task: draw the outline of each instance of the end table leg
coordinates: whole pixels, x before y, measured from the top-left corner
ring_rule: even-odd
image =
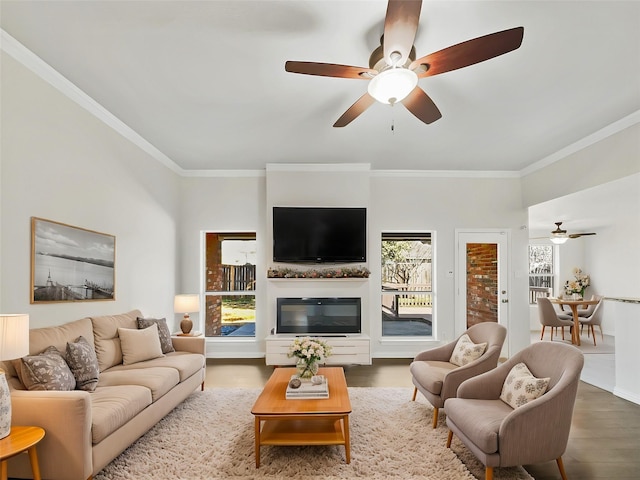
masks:
[[[346,463],[349,464],[350,462],[350,444],[349,421],[349,417],[350,416],[346,415],[343,418],[343,425],[345,441],[345,449]]]
[[[2,460],[0,464],[0,476],[1,480],[7,480],[8,476],[8,469],[7,460]]]
[[[255,419],[255,456],[256,468],[259,468],[260,464],[260,423],[261,425],[260,417],[256,416]]]
[[[28,453],[31,465],[34,480],[41,480],[41,477],[39,468],[39,464],[37,455],[36,446],[34,445],[28,449]]]

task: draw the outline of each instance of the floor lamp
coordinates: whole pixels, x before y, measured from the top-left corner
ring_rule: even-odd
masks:
[[[29,316],[25,314],[0,314],[0,361],[10,360],[20,358],[29,354]],[[7,437],[11,430],[11,396],[5,373],[1,368],[0,371],[0,439]]]

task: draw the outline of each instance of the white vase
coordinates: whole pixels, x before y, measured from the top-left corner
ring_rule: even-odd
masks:
[[[0,439],[4,438],[9,435],[11,428],[11,396],[5,373],[1,371],[0,376]]]

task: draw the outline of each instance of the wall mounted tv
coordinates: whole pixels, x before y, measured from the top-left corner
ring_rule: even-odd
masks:
[[[366,208],[354,207],[273,207],[273,258],[274,262],[299,263],[353,263],[366,261]]]

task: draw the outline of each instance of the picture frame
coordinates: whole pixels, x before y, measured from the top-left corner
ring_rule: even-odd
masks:
[[[97,301],[115,301],[115,236],[36,217],[31,217],[31,292],[30,304],[47,303]]]

